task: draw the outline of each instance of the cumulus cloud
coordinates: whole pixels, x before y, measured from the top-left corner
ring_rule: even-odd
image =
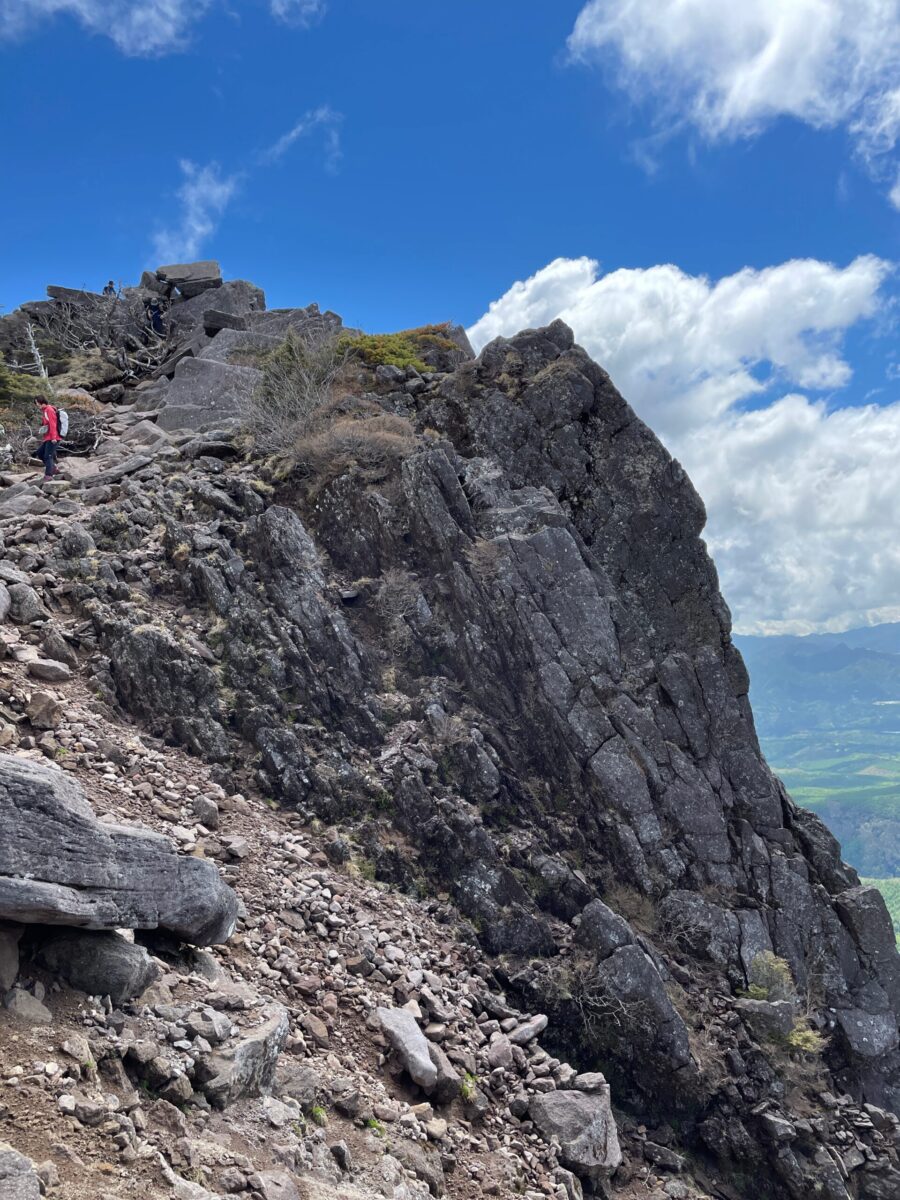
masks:
[[[237,188],[239,180],[238,175],[223,175],[220,166],[214,162],[201,166],[183,159],[179,165],[185,180],[177,193],[180,204],[180,214],[175,224],[158,232],[154,238],[154,249],[159,262],[166,263],[197,258],[204,244],[216,230],[220,220]]]
[[[109,37],[125,55],[152,56],[167,53],[182,47],[191,28],[207,11],[211,0],[74,0],[0,0],[0,37],[9,38],[23,36],[46,20],[62,14],[75,17],[89,32]]]
[[[298,120],[294,126],[279,138],[259,156],[262,164],[271,164],[280,160],[296,141],[318,130],[323,132],[325,141],[326,169],[330,171],[336,171],[342,156],[340,136],[340,127],[343,117],[326,104],[307,112]]]
[[[900,133],[900,0],[743,0],[737,4],[712,0],[589,0],[579,15],[568,43],[573,56],[585,60],[600,60],[611,65],[620,83],[638,100],[654,99],[668,122],[690,122],[711,140],[753,135],[779,116],[793,117],[818,128],[846,127],[870,164],[895,149]]]
[[[708,538],[739,627],[745,631],[804,631],[899,617],[900,551],[891,530],[900,516],[900,479],[895,466],[900,448],[900,403],[833,410],[822,397],[799,395],[797,388],[829,393],[849,382],[852,372],[842,349],[846,331],[879,313],[889,263],[866,255],[842,268],[814,260],[796,260],[762,270],[747,269],[717,281],[689,275],[671,265],[601,274],[596,261],[559,259],[508,290],[468,332],[477,349],[491,339],[562,316],[588,351],[609,371],[620,390],[685,465],[708,504]]]

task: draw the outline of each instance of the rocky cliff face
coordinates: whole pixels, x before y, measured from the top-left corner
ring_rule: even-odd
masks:
[[[66,620],[79,671],[111,720],[128,713],[151,735],[194,753],[222,789],[275,800],[308,829],[330,828],[329,855],[420,905],[435,896],[490,989],[476,1007],[493,1025],[468,1067],[510,1137],[532,1136],[547,1143],[566,1179],[534,1194],[573,1195],[582,1187],[638,1195],[637,1158],[658,1172],[685,1170],[713,1195],[882,1199],[900,1194],[894,1113],[900,1114],[900,963],[884,902],[860,882],[817,817],[796,807],[761,758],[747,696],[749,683],[701,534],[706,513],[688,478],[560,323],[491,343],[477,359],[437,355],[433,369],[361,368],[320,429],[317,453],[280,462],[257,459],[230,415],[246,382],[232,358],[241,336],[269,337],[322,324],[315,309],[267,315],[257,288],[224,284],[235,312],[210,316],[210,271],[181,303],[183,338],[155,376],[126,395],[139,409],[117,411],[119,445],[51,500],[17,481],[0,496],[10,570],[28,569],[16,586],[46,583],[30,621]],[[414,974],[394,997],[431,1018],[371,1016],[418,1086],[452,1103],[467,1050],[463,1030]],[[308,935],[289,922],[278,935],[286,946]],[[365,948],[352,972],[382,971]],[[520,1053],[539,1036],[552,1059]],[[673,1178],[666,1195],[697,1195]],[[624,1163],[609,1103],[618,1111]],[[288,1008],[299,997],[288,974]]]

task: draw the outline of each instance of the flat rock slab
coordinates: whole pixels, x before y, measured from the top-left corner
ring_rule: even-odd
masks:
[[[237,415],[249,399],[262,374],[253,368],[230,365],[210,359],[185,358],[178,365],[167,393],[165,406],[160,410],[159,424],[162,429],[195,428],[220,422],[222,418]]]
[[[57,768],[2,754],[0,758],[0,918],[30,924],[68,925],[92,929],[163,928],[185,941],[205,945],[226,941],[233,931],[238,911],[237,898],[210,861],[178,855],[165,837],[140,828],[129,828],[98,822],[78,783]]]
[[[390,1009],[380,1007],[375,1011],[382,1028],[407,1072],[414,1081],[426,1090],[433,1088],[437,1081],[438,1071],[431,1059],[428,1042],[412,1014],[402,1009]]]
[[[182,296],[189,298],[211,289],[221,287],[222,283],[221,269],[217,261],[208,260],[184,264],[170,264],[157,268],[156,275],[158,279],[177,288]]]

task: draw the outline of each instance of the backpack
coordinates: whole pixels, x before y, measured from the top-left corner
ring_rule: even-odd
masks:
[[[54,410],[56,414],[58,435],[61,439],[68,434],[69,420],[66,410],[55,406]]]

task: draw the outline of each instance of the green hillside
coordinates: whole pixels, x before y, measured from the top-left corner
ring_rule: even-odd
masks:
[[[900,931],[900,624],[887,624],[841,634],[767,638],[736,637],[751,676],[751,699],[765,756],[797,802],[818,812],[840,840],[844,857],[884,893]]]

